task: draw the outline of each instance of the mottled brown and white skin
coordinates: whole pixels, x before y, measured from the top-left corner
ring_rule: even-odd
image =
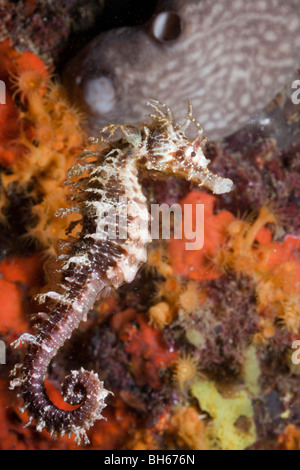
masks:
[[[298,0],[161,0],[153,18],[143,27],[124,27],[102,33],[88,44],[65,68],[65,81],[72,98],[87,114],[87,127],[94,136],[98,128],[110,122],[120,123],[125,122],[132,123],[142,119],[144,103],[149,95],[161,101],[169,103],[175,115],[182,116],[185,105],[185,97],[189,96],[198,112],[197,116],[210,139],[220,138],[237,130],[254,114],[264,108],[296,70],[300,59],[300,5]]]
[[[105,295],[108,290],[133,281],[139,268],[147,259],[147,246],[151,240],[149,225],[150,217],[146,200],[139,182],[139,170],[150,173],[173,174],[209,188],[216,194],[231,191],[232,181],[214,174],[207,168],[209,161],[204,156],[203,147],[206,140],[201,135],[202,129],[193,117],[190,103],[185,124],[180,125],[176,123],[168,107],[152,100],[151,105],[156,113],[150,115],[153,121],[140,123],[136,126],[126,125],[109,125],[102,130],[111,137],[95,139],[97,149],[88,151],[78,157],[78,162],[69,170],[68,182],[73,189],[71,196],[75,204],[71,210],[81,214],[79,221],[82,227],[75,238],[70,238],[64,246],[58,261],[60,277],[56,290],[39,296],[44,308],[38,315],[42,321],[35,336],[26,333],[15,343],[16,347],[24,343],[27,347],[22,364],[16,364],[10,388],[19,387],[19,395],[25,401],[22,410],[28,409],[30,420],[35,419],[38,431],[45,428],[53,435],[74,434],[78,443],[82,439],[88,443],[86,432],[101,415],[108,393],[96,373],[83,370],[71,371],[62,386],[63,397],[68,403],[80,406],[72,411],[59,410],[48,398],[44,383],[50,361],[72,333],[86,317],[97,297]],[[192,123],[197,127],[197,137],[188,140],[184,130]],[[124,217],[124,203],[126,207],[126,221],[127,233],[121,232],[120,217]],[[122,132],[120,138],[113,138],[116,131]],[[71,232],[75,224],[71,224],[66,232]],[[100,141],[103,150],[98,149]],[[117,212],[118,217],[112,217]]]

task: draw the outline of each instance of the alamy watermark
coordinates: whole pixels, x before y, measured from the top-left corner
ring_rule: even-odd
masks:
[[[137,202],[127,201],[127,197],[120,197],[117,206],[113,207],[108,203],[97,204],[97,230],[95,236],[98,240],[111,240],[122,239],[126,240],[129,236],[134,238],[144,234],[147,236],[149,229],[152,240],[159,239],[169,239],[173,236],[176,239],[186,239],[185,250],[199,250],[203,247],[204,241],[204,204],[184,204],[183,207],[179,204],[151,204],[150,209],[150,224],[149,222],[148,211],[143,204]]]
[[[0,104],[6,104],[6,86],[4,81],[0,80]]]
[[[292,84],[292,89],[296,90],[292,93],[291,99],[293,104],[297,105],[300,104],[300,80],[298,79],[299,80],[294,80]]]
[[[292,355],[291,359],[293,364],[295,365],[299,365],[300,363],[300,340],[294,340],[292,344],[292,349],[296,349],[296,350]]]
[[[6,364],[6,346],[4,342],[5,341],[0,340],[0,364]]]
[[[171,239],[171,213],[173,216],[173,232],[174,239],[182,239],[183,237],[191,242],[186,242],[185,247],[186,250],[199,250],[203,247],[204,241],[204,204],[197,204],[194,206],[191,204],[184,204],[184,213],[182,213],[182,206],[179,204],[167,205],[169,204],[152,204],[150,212],[151,216],[151,229],[150,231],[152,239]],[[160,213],[161,215],[161,235],[160,232]],[[193,214],[193,206],[195,209],[195,214]]]

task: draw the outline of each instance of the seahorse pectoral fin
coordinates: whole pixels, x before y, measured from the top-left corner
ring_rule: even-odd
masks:
[[[11,346],[16,349],[26,344],[33,343],[37,343],[36,338],[35,336],[28,333],[23,333],[18,339],[11,343]]]

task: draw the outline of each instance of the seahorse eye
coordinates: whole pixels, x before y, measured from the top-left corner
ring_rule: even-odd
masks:
[[[196,152],[194,151],[191,152],[191,157],[195,157],[196,156]]]

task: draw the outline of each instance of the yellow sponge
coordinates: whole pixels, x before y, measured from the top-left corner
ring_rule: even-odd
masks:
[[[261,372],[258,358],[256,352],[256,348],[253,344],[244,352],[243,372],[244,380],[248,391],[254,395],[258,394],[260,389],[259,384],[259,379]]]
[[[191,390],[192,394],[196,397],[202,410],[207,412],[213,419],[212,423],[207,427],[206,436],[211,448],[219,448],[223,450],[242,450],[254,443],[256,440],[256,432],[253,417],[253,411],[251,401],[248,395],[245,391],[238,391],[233,398],[224,398],[217,390],[214,382],[210,381],[197,381],[192,385]]]

